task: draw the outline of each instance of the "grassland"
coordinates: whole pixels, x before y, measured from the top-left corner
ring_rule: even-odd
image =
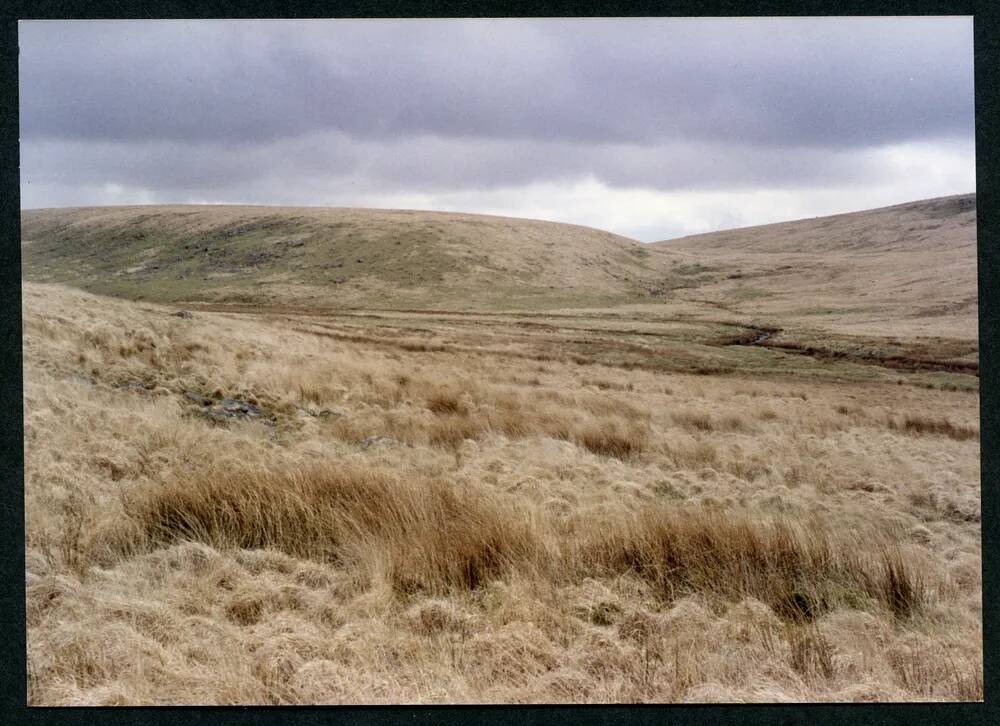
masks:
[[[445,304],[428,306],[275,296],[249,304],[192,286],[184,318],[163,301],[117,299],[67,287],[98,285],[106,274],[37,282],[42,265],[72,267],[31,253],[24,288],[26,519],[29,700],[32,704],[561,702],[979,700],[983,694],[977,345],[953,317],[970,313],[886,294],[885,315],[907,325],[864,325],[852,295],[808,303],[783,292],[769,252],[760,240],[738,260],[706,263],[713,271],[760,264],[770,295],[730,294],[730,275],[682,265],[673,273],[686,284],[641,300],[601,279],[517,309]],[[211,416],[225,398],[248,403],[259,416]],[[951,287],[967,289],[975,268],[965,252]],[[889,270],[891,249],[870,253],[869,268]],[[27,225],[25,250],[52,238]],[[820,253],[842,265],[842,248]]]
[[[705,266],[726,270],[707,284],[686,292],[689,297],[706,300],[724,309],[736,307],[745,315],[783,321],[796,321],[801,326],[849,335],[892,334],[901,338],[948,336],[975,341],[977,336],[976,219],[975,194],[926,200],[868,211],[688,237],[652,245],[659,250],[689,256]]]
[[[687,276],[669,270],[670,253],[647,248],[629,239],[591,228],[530,220],[473,215],[393,210],[210,206],[155,206],[36,210],[22,213],[24,271],[29,279],[72,284],[96,293],[163,302],[194,300],[237,303],[298,304],[311,307],[422,307],[489,310],[587,304],[600,306],[626,299],[647,299],[651,290],[681,285]]]

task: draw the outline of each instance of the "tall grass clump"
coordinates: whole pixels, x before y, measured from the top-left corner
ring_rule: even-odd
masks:
[[[893,616],[899,620],[905,620],[918,612],[926,600],[926,590],[921,574],[911,569],[900,551],[894,550],[883,553],[881,577],[876,580],[875,586],[882,601],[886,603]]]
[[[907,415],[901,420],[889,418],[886,425],[891,430],[913,435],[931,435],[942,436],[960,441],[978,439],[980,435],[979,428],[954,424],[945,418],[937,418],[929,416]]]
[[[541,542],[526,513],[508,502],[484,496],[473,496],[438,480],[399,480],[381,473],[345,467],[321,466],[240,472],[209,470],[195,477],[141,490],[126,503],[126,511],[138,524],[145,547],[185,540],[201,541],[220,548],[275,549],[294,556],[338,563],[360,569],[364,574],[385,573],[396,588],[409,592],[472,588],[501,575],[514,565],[526,565],[540,557]]]
[[[427,408],[434,413],[441,415],[454,414],[464,414],[468,413],[468,409],[457,394],[453,392],[440,390],[435,392],[427,398]]]
[[[749,596],[768,604],[776,614],[789,621],[809,621],[830,608],[842,605],[853,607],[874,599],[894,613],[910,613],[922,603],[925,593],[917,584],[919,579],[902,557],[880,558],[877,548],[865,555],[818,523],[793,523],[783,519],[769,520],[711,510],[680,511],[661,505],[651,505],[633,514],[588,527],[581,522],[576,566],[589,577],[632,573],[647,580],[666,601],[692,592],[729,603]]]
[[[607,513],[598,521],[548,519],[497,494],[471,493],[439,480],[400,480],[383,473],[346,467],[321,466],[241,472],[213,469],[191,478],[139,490],[126,501],[125,510],[134,525],[140,549],[187,540],[201,541],[218,548],[275,549],[294,556],[336,563],[370,577],[383,573],[400,593],[433,592],[472,588],[514,572],[561,581],[632,574],[647,580],[665,601],[690,593],[729,603],[749,596],[764,602],[788,621],[809,621],[831,607],[880,603],[898,619],[919,611],[927,595],[920,576],[899,552],[873,547],[863,551],[818,522],[796,522],[700,508],[683,511],[657,503],[633,512]]]
[[[638,427],[615,427],[604,424],[584,428],[574,433],[573,438],[580,446],[597,455],[627,460],[635,457],[646,448],[649,436],[646,429]]]

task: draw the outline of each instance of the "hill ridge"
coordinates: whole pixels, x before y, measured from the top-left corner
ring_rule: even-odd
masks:
[[[95,292],[169,302],[186,300],[298,302],[319,305],[384,302],[402,305],[487,305],[555,306],[643,298],[655,290],[683,283],[683,275],[667,275],[659,262],[672,255],[651,250],[636,240],[582,225],[490,215],[413,210],[253,205],[134,205],[22,211],[23,272],[27,279],[68,284]]]
[[[703,247],[706,242],[713,246],[739,246],[748,250],[767,235],[811,231],[826,227],[845,226],[849,228],[862,225],[872,230],[892,228],[892,215],[903,215],[897,222],[905,222],[913,218],[933,216],[947,217],[964,215],[974,221],[976,212],[976,193],[971,193],[924,199],[893,205],[849,212],[734,228],[657,241],[649,244],[660,249],[683,249],[687,247]],[[786,248],[772,251],[791,251]],[[803,249],[802,251],[823,251]]]

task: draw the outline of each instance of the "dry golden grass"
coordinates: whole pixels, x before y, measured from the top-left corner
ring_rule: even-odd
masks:
[[[336,564],[352,563],[362,568],[360,575],[368,582],[380,573],[401,592],[444,592],[451,588],[471,589],[506,572],[510,567],[528,561],[541,561],[540,543],[522,513],[510,504],[471,495],[438,481],[400,481],[365,470],[330,466],[301,469],[286,467],[278,471],[229,472],[222,470],[204,471],[198,476],[140,490],[124,507],[131,531],[142,533],[139,538],[127,538],[116,546],[124,552],[153,549],[176,542],[200,541],[219,549],[253,549],[278,550],[291,556]]]
[[[26,559],[29,693],[31,704],[565,702],[979,700],[983,698],[977,393],[872,382],[845,384],[814,378],[715,376],[618,367],[553,353],[548,361],[505,356],[505,329],[486,320],[464,321],[462,349],[449,340],[458,324],[415,315],[367,321],[364,341],[328,337],[316,316],[198,312],[189,321],[169,315],[170,310],[31,283],[24,285]],[[206,419],[186,393],[245,399],[262,408],[262,418],[220,423]],[[422,350],[381,344],[396,336],[422,340]]]
[[[920,415],[907,415],[900,421],[894,418],[890,418],[887,425],[890,429],[897,430],[916,435],[935,435],[944,436],[957,440],[963,440],[978,439],[979,435],[978,427],[956,425],[946,419]]]
[[[292,556],[351,568],[360,581],[369,583],[383,575],[399,593],[446,594],[455,590],[470,590],[515,571],[570,583],[586,577],[612,577],[633,574],[648,582],[657,596],[668,604],[680,595],[695,594],[733,603],[749,596],[765,603],[784,620],[810,620],[838,605],[856,606],[868,597],[899,619],[910,618],[928,598],[919,572],[897,551],[872,547],[861,553],[818,519],[805,526],[702,509],[687,510],[650,503],[629,516],[552,518],[505,496],[476,496],[439,481],[400,481],[368,471],[325,466],[235,473],[208,469],[197,477],[141,488],[125,501],[126,520],[97,535],[106,556],[131,555],[186,541],[202,542],[218,549],[278,550]]]

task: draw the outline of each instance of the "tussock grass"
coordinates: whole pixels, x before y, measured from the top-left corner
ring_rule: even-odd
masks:
[[[540,348],[553,354],[541,365],[488,320],[412,314],[383,323],[284,311],[219,315],[196,310],[192,319],[61,289],[25,286],[25,488],[29,695],[32,704],[774,700],[982,699],[978,461],[966,441],[931,432],[891,431],[883,414],[900,403],[898,386],[797,379],[791,392],[787,381],[733,379],[616,368],[612,357],[586,370],[589,378],[617,386],[585,385],[557,333]],[[969,423],[975,395],[908,388],[906,410]],[[269,418],[208,425],[184,391],[255,402]],[[835,406],[864,396],[866,430],[835,414]],[[361,338],[316,336],[325,326],[371,333]],[[914,480],[891,496],[904,460]],[[426,351],[381,344],[404,339],[428,343]],[[396,440],[362,448],[372,435]]]
[[[544,436],[572,442],[597,455],[625,460],[634,458],[647,449],[650,442],[649,411],[614,398],[584,394],[574,397],[552,392],[539,396],[530,395],[511,387],[488,388],[471,384],[462,394],[424,381],[410,381],[408,391],[426,390],[425,407],[435,415],[431,422],[398,416],[387,423],[391,435],[412,444],[427,444],[452,450],[467,440],[478,441],[496,433],[512,440]],[[334,429],[347,439],[358,440],[364,436],[351,422],[342,422]]]
[[[636,515],[603,523],[593,535],[583,535],[578,554],[583,570],[598,574],[633,572],[649,582],[664,599],[671,600],[680,595],[697,593],[728,601],[751,597],[768,604],[779,616],[792,621],[810,621],[832,607],[857,604],[871,597],[897,615],[907,615],[924,603],[925,591],[918,585],[920,578],[902,557],[888,555],[879,546],[860,553],[855,545],[817,522],[805,524],[709,510],[679,511],[674,507],[654,506],[640,510]]]
[[[126,513],[138,523],[144,541],[122,543],[126,548],[158,546],[193,539],[219,548],[276,549],[291,555],[336,563],[349,562],[369,577],[385,571],[394,586],[405,592],[442,591],[451,588],[473,588],[488,579],[498,577],[515,562],[522,564],[540,557],[540,541],[522,512],[498,501],[472,496],[444,483],[417,479],[404,481],[349,467],[317,467],[251,472],[207,471],[195,477],[138,492],[127,504]]]
[[[612,457],[624,460],[634,457],[646,448],[648,436],[643,429],[635,428],[628,431],[611,431],[599,428],[584,429],[575,435],[577,442],[590,452],[603,456]]]
[[[959,441],[979,439],[980,430],[976,427],[957,425],[945,418],[909,414],[900,419],[890,417],[887,422],[888,429],[912,435],[929,435],[942,436]]]
[[[899,551],[895,550],[884,552],[882,560],[882,568],[875,580],[875,587],[878,595],[897,619],[907,619],[918,613],[926,601],[927,593],[924,579],[919,571],[913,570]]]
[[[700,440],[687,444],[667,442],[663,447],[664,451],[674,466],[683,469],[692,469],[696,470],[717,465],[719,458],[718,449],[711,441]]]
[[[726,468],[728,472],[741,479],[748,481],[753,481],[763,476],[767,472],[768,468],[766,461],[754,458],[746,458],[740,457],[732,460],[727,463]]]
[[[834,411],[842,415],[856,415],[862,413],[861,407],[854,405],[838,404],[834,407]]]
[[[813,625],[805,625],[801,626],[791,625],[786,630],[786,640],[789,646],[790,654],[790,663],[793,669],[808,679],[812,680],[818,678],[832,679],[835,674],[834,647],[824,635]]]
[[[414,446],[428,445],[452,450],[467,440],[478,441],[498,435],[511,439],[523,439],[543,436],[572,442],[598,455],[626,459],[633,458],[648,448],[651,438],[649,410],[605,395],[598,396],[587,392],[574,395],[550,392],[543,395],[528,394],[514,386],[488,386],[476,383],[465,384],[460,391],[419,378],[406,376],[402,385],[393,377],[372,377],[362,395],[365,400],[381,408],[397,408],[379,422],[379,432]],[[373,433],[371,428],[354,418],[343,417],[333,422],[329,430],[339,439],[357,443]],[[409,406],[411,401],[432,414],[429,418],[418,413]]]
[[[715,429],[715,424],[712,418],[708,413],[700,411],[679,411],[672,414],[673,420],[679,425],[689,430],[706,431],[711,431]]]
[[[463,414],[468,413],[468,409],[458,394],[448,391],[437,391],[430,396],[427,400],[427,406],[429,410],[437,414]]]
[[[446,592],[455,589],[472,589],[515,571],[562,581],[633,574],[647,581],[665,602],[692,593],[732,603],[748,596],[766,603],[785,620],[811,620],[832,606],[857,604],[864,595],[882,603],[898,618],[910,617],[926,600],[921,578],[902,557],[871,549],[862,552],[824,527],[708,510],[680,511],[658,505],[645,506],[632,516],[610,516],[598,521],[557,522],[501,497],[473,496],[438,480],[399,479],[358,469],[328,466],[245,473],[216,471],[135,493],[124,508],[142,536],[117,543],[124,552],[191,540],[222,548],[278,550],[290,555],[335,563],[354,569],[366,580],[383,573],[401,594]]]
[[[684,410],[671,413],[675,423],[688,430],[707,432],[745,432],[750,430],[750,425],[742,415],[736,414],[728,414],[715,418],[705,411]]]
[[[761,421],[775,421],[780,418],[779,414],[770,407],[764,407],[754,410],[754,417]]]

